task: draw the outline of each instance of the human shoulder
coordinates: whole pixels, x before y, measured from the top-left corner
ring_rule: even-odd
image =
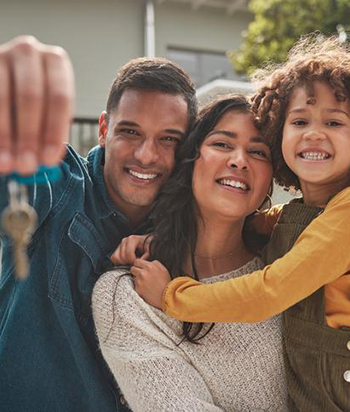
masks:
[[[94,287],[93,291],[92,300],[93,308],[98,306],[102,308],[111,309],[115,301],[119,301],[123,298],[127,298],[133,290],[133,284],[131,276],[128,267],[118,267],[101,275]],[[116,297],[116,292],[118,294]]]
[[[350,205],[350,187],[347,187],[335,195],[328,203],[326,207],[326,210],[332,208],[333,206],[344,205]]]

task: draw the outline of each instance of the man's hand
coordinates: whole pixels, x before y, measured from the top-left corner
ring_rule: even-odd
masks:
[[[49,166],[58,164],[64,155],[64,142],[68,140],[70,125],[72,118],[74,95],[74,78],[72,66],[68,55],[61,47],[44,45],[32,36],[22,36],[0,46],[0,174],[7,174],[15,171],[23,175],[35,173],[40,164]]]
[[[136,259],[131,269],[131,272],[134,277],[135,290],[147,303],[159,309],[162,307],[162,297],[165,289],[171,279],[169,272],[159,261],[154,261],[150,262],[142,259]]]
[[[128,264],[133,265],[135,260],[139,257],[142,259],[149,259],[149,252],[150,244],[153,238],[153,235],[132,235],[123,239],[115,251],[110,257],[110,260],[116,265],[121,265]]]

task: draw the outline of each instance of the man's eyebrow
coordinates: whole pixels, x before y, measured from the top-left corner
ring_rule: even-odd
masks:
[[[138,123],[130,121],[124,120],[122,120],[116,124],[116,127],[125,126],[133,127],[137,127],[139,128],[141,127]],[[181,137],[184,137],[185,133],[185,131],[181,131],[183,130],[168,128],[170,129],[165,129],[164,132],[165,132],[177,135]]]
[[[178,129],[165,129],[164,131],[171,134],[175,134],[181,137],[184,137],[185,136],[185,132]]]
[[[123,120],[119,122],[115,125],[118,126],[125,126],[136,127],[140,127],[140,125],[134,122],[130,121]]]
[[[213,135],[217,134],[221,134],[228,137],[232,138],[236,138],[238,137],[236,133],[234,132],[223,130],[212,130],[207,136],[207,138]],[[264,138],[260,136],[253,136],[249,138],[250,141],[256,143],[260,143],[264,144],[268,146],[268,144]]]

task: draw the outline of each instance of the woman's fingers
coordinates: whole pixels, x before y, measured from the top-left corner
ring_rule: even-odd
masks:
[[[39,164],[51,165],[59,163],[64,154],[64,142],[68,140],[69,129],[72,117],[74,94],[74,81],[73,70],[68,56],[60,47],[44,45],[32,36],[21,36],[5,44],[0,47],[0,173],[9,173],[15,171],[21,174],[30,174],[35,172]]]

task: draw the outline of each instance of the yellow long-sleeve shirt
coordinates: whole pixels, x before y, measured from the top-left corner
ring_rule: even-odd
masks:
[[[346,188],[335,196],[327,205],[324,212],[311,223],[302,233],[291,250],[280,259],[260,270],[239,278],[213,284],[203,284],[188,277],[179,277],[170,282],[163,295],[163,311],[173,317],[190,322],[258,322],[285,310],[325,285],[325,314],[328,325],[335,328],[350,327],[350,188]]]

